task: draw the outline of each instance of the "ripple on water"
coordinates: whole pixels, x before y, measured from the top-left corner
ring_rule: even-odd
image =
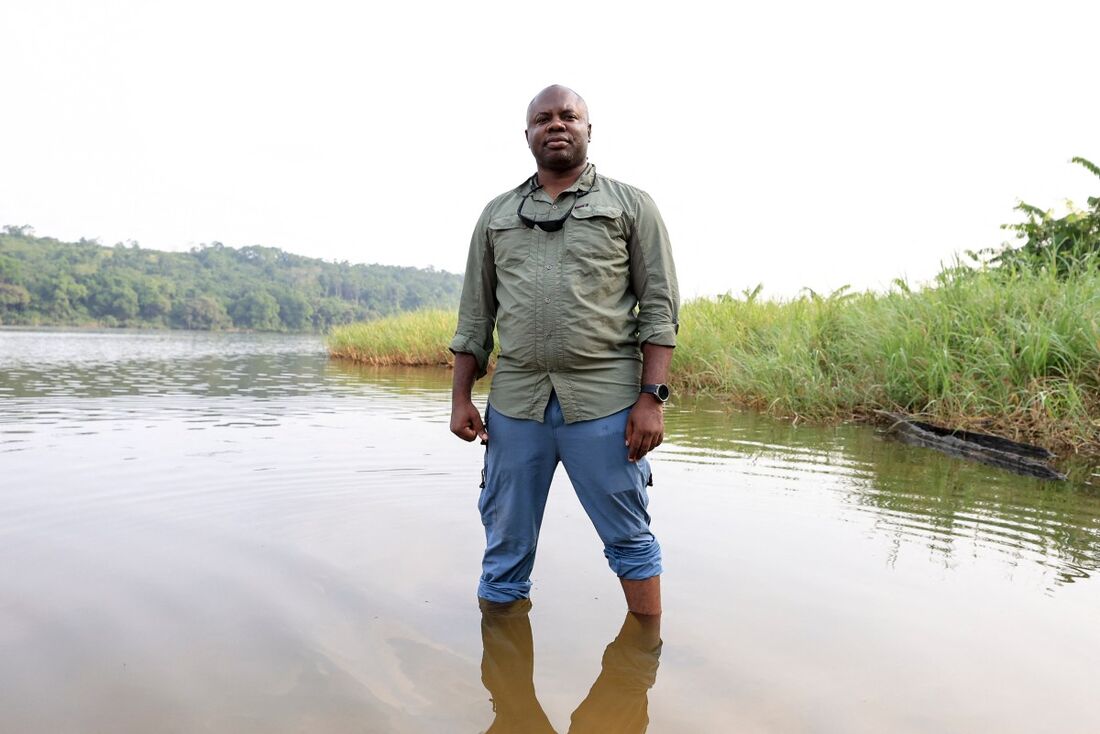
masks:
[[[730,471],[745,479],[765,480],[762,491],[782,490],[801,495],[800,503],[813,496],[815,507],[823,507],[821,500],[831,496],[837,501],[826,513],[853,513],[870,521],[874,532],[941,549],[947,544],[967,542],[971,554],[995,554],[1011,564],[1031,563],[1056,573],[1055,583],[1069,583],[1100,568],[1100,498],[1086,488],[1019,477],[891,441],[868,429],[847,427],[826,430],[792,426],[734,413],[691,410],[689,403],[680,414],[670,413],[669,445],[661,447],[663,460],[688,464],[700,464]]]
[[[256,335],[0,332],[0,561],[9,598],[0,597],[0,636],[22,624],[13,654],[0,661],[2,686],[86,700],[120,676],[105,675],[103,661],[127,660],[150,695],[198,712],[212,705],[202,686],[225,665],[246,700],[266,685],[283,701],[316,699],[331,675],[344,675],[339,694],[359,703],[359,728],[424,709],[425,692],[441,685],[455,692],[435,722],[478,700],[492,716],[480,679],[476,608],[468,621],[470,581],[483,538],[475,516],[482,451],[447,438],[450,375],[446,371],[366,369],[328,361],[316,338]],[[1011,700],[1044,687],[1078,693],[1086,686],[1072,662],[1088,630],[1076,630],[1062,646],[1054,636],[1007,680],[980,661],[1004,648],[1003,636],[982,637],[1004,621],[1018,649],[1040,623],[1077,614],[1073,602],[1100,565],[1100,499],[1079,487],[1028,480],[888,441],[868,429],[798,427],[683,398],[668,411],[668,442],[654,455],[658,533],[677,554],[670,593],[679,601],[657,691],[668,723],[763,690],[809,722],[828,704],[833,679],[890,706],[912,699],[914,712],[930,710],[919,694],[960,666],[976,673],[944,682],[955,691],[985,685],[999,695],[1017,680]],[[547,680],[580,680],[599,667],[606,639],[579,653],[570,643],[607,600],[594,575],[576,574],[578,553],[600,550],[578,507],[555,494],[548,509],[548,545],[537,584],[585,591],[585,599],[545,599],[539,629],[569,629],[539,657]],[[958,633],[953,619],[982,604],[990,593],[1001,603],[994,614]],[[485,730],[490,719],[461,714],[465,731]],[[715,716],[689,730],[722,731],[729,720]],[[956,656],[950,643],[929,654],[928,640],[960,640]],[[453,654],[460,644],[467,621],[475,647]],[[1007,572],[1022,582],[1012,587],[987,581]],[[935,573],[956,574],[967,583],[940,582]],[[1037,667],[1049,656],[1060,661],[1054,670]],[[132,701],[133,686],[114,692]],[[1027,600],[1033,586],[1044,606]],[[407,731],[441,731],[414,723]]]

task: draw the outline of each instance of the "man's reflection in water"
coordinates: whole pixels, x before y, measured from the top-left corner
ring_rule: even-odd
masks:
[[[640,734],[648,728],[648,691],[655,682],[661,648],[659,616],[646,616],[627,613],[621,631],[604,652],[601,672],[585,699],[571,716],[570,734]],[[533,681],[533,644],[529,613],[532,602],[525,600],[502,604],[479,600],[481,605],[483,646],[482,679],[491,696],[496,718],[486,734],[556,734],[536,697]]]

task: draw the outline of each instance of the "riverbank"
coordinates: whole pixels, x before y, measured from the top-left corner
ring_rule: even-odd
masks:
[[[1048,270],[970,270],[962,267],[945,270],[933,286],[913,291],[900,281],[890,292],[812,294],[788,301],[764,301],[753,295],[694,300],[682,306],[679,342],[673,361],[673,382],[678,389],[704,393],[781,417],[817,422],[872,421],[876,410],[905,412],[953,426],[989,432],[1043,446],[1061,455],[1100,457],[1100,275],[1093,268],[1060,276]],[[331,356],[377,365],[448,365],[452,358],[446,348],[455,328],[455,314],[434,309],[333,329],[328,341]]]

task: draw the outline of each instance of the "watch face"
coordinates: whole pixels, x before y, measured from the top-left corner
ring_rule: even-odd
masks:
[[[666,402],[670,396],[670,388],[665,384],[653,384],[649,385],[643,385],[640,392],[653,394],[661,403]]]

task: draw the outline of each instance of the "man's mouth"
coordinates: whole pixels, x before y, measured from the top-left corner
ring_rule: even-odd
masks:
[[[571,144],[569,139],[565,138],[549,138],[544,144],[545,147],[557,149],[564,148]]]

